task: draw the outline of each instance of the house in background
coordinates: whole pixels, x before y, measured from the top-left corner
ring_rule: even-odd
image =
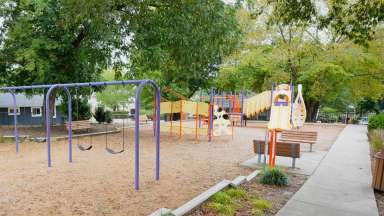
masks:
[[[44,96],[42,95],[27,96],[23,94],[16,94],[17,110],[17,119],[18,125],[41,125],[44,119],[43,114],[43,104]],[[13,125],[14,121],[13,114],[13,99],[11,93],[0,93],[0,125]],[[53,124],[64,124],[64,119],[62,114],[60,111],[59,107],[61,104],[61,100],[56,100],[55,104],[54,115],[52,121]]]

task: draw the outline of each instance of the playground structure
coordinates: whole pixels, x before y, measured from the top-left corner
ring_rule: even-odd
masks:
[[[281,84],[276,86],[273,85],[271,96],[271,105],[270,120],[268,124],[269,136],[269,165],[273,167],[275,166],[276,154],[277,133],[283,130],[288,130],[292,128],[291,122],[292,108],[291,110],[292,103],[292,99],[293,85]]]
[[[208,100],[200,95],[197,101],[191,101],[181,94],[172,89],[166,88],[165,92],[169,93],[179,98],[177,101],[167,101],[163,99],[160,106],[161,114],[165,114],[168,116],[167,123],[161,126],[161,131],[169,133],[169,135],[178,134],[179,138],[186,134],[194,134],[196,142],[200,136],[207,136],[209,141],[211,141],[213,137],[217,136],[230,135],[233,137],[233,126],[236,119],[240,123],[242,119],[241,111],[242,111],[241,104],[244,98],[240,95],[226,95],[225,97],[219,96],[215,96],[212,89]],[[179,122],[174,122],[174,114],[177,114],[179,118]],[[194,117],[193,121],[188,120],[188,116],[192,116]],[[232,112],[227,114],[228,110]]]
[[[244,103],[244,109],[243,114],[249,117],[249,116],[253,116],[257,115],[262,112],[269,110],[271,107],[271,91],[267,90],[269,91],[265,91],[246,99]]]
[[[16,92],[26,90],[41,89],[45,90],[48,89],[46,94],[44,103],[46,108],[45,112],[46,130],[47,156],[48,167],[52,167],[51,150],[51,122],[50,99],[52,94],[57,90],[63,90],[67,96],[68,112],[67,126],[68,130],[68,161],[73,163],[72,154],[72,102],[72,98],[70,90],[71,88],[90,87],[120,85],[136,85],[135,106],[135,116],[134,139],[134,180],[135,190],[139,190],[139,156],[140,138],[139,140],[140,132],[140,97],[143,89],[147,84],[153,87],[155,91],[155,105],[154,128],[154,132],[156,149],[156,153],[155,167],[156,165],[155,178],[158,182],[160,178],[160,89],[154,81],[150,80],[125,80],[123,81],[99,82],[55,84],[23,86],[5,87],[0,88],[3,91],[7,91],[12,95],[13,103],[14,136],[15,138],[16,153],[20,152],[19,145],[20,140],[18,135],[17,112],[17,107]],[[91,146],[83,149],[84,150],[90,150]]]
[[[244,108],[243,110],[244,104],[244,94],[240,93],[236,93],[216,92],[213,88],[210,93],[209,101],[212,106],[217,106],[217,107],[222,109],[222,111],[226,112],[233,126],[234,125],[238,125],[243,126],[244,114],[243,116]],[[200,96],[200,101],[208,101],[206,97]]]
[[[208,103],[183,100],[173,101],[161,102],[160,107],[160,114],[169,114],[169,123],[165,124],[161,126],[161,131],[166,132],[171,136],[175,133],[181,138],[185,134],[195,134],[195,140],[198,140],[198,136],[205,135],[211,136],[210,130],[210,124],[204,125],[204,127],[201,123],[201,118],[209,118],[210,114],[210,106]],[[186,115],[194,115],[195,119],[195,122],[187,121],[183,121],[186,119]],[[174,123],[173,117],[175,113],[179,113],[179,124]]]

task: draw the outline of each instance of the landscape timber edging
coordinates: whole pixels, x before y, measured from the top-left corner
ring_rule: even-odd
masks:
[[[174,210],[170,210],[165,208],[161,208],[150,214],[149,216],[164,216],[166,215],[181,216],[185,215],[191,212],[202,204],[215,194],[220,191],[229,186],[237,187],[244,183],[244,182],[248,182],[255,178],[260,172],[260,170],[255,170],[247,176],[239,176],[234,179],[231,181],[225,179],[208,189],[195,197],[181,206]]]

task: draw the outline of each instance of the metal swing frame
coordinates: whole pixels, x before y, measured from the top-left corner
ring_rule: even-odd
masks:
[[[46,108],[45,112],[46,128],[47,158],[48,167],[52,167],[51,148],[51,125],[49,99],[52,92],[57,89],[63,89],[68,98],[68,120],[69,124],[68,131],[68,161],[72,163],[72,106],[71,108],[72,99],[69,88],[78,87],[86,87],[118,85],[136,85],[135,106],[135,116],[134,139],[134,184],[135,190],[139,190],[139,164],[140,160],[139,156],[140,134],[140,124],[139,120],[140,112],[140,99],[143,88],[147,85],[149,85],[153,87],[155,91],[155,107],[156,109],[154,121],[155,125],[154,130],[156,150],[155,157],[156,157],[155,164],[155,180],[160,180],[160,89],[154,80],[124,80],[122,81],[98,82],[76,83],[59,84],[37,85],[25,86],[3,87],[0,90],[10,92],[13,98],[14,114],[14,131],[16,152],[19,152],[19,137],[17,127],[17,117],[16,112],[17,104],[15,92],[19,90],[34,89],[48,89],[45,102]]]

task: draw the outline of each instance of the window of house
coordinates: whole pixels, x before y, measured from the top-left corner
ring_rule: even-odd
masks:
[[[42,115],[42,108],[40,107],[31,107],[31,113],[32,117],[41,117]]]
[[[14,109],[12,108],[8,108],[8,115],[14,115]],[[16,114],[19,115],[20,115],[20,108],[18,108],[20,107],[16,108]]]

